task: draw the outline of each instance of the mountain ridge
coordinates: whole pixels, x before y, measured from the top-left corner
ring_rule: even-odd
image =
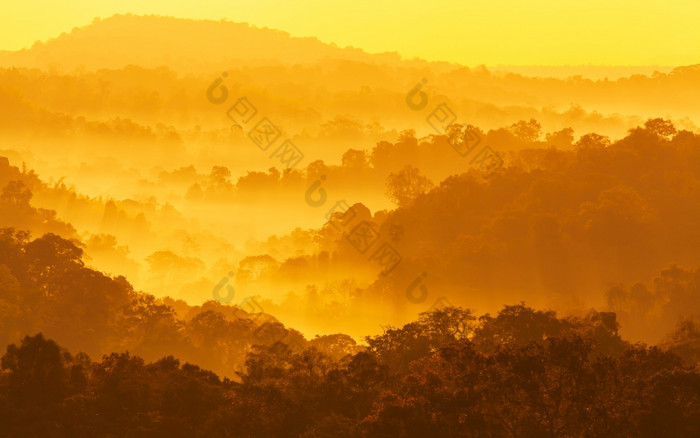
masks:
[[[325,43],[314,37],[294,37],[284,31],[229,21],[197,20],[150,15],[117,14],[105,19],[96,18],[88,25],[74,28],[44,42],[38,41],[30,48],[13,51],[0,51],[0,66],[51,68],[61,70],[119,68],[133,64],[148,67],[168,66],[187,73],[199,73],[227,67],[233,62],[243,65],[263,65],[272,61],[278,64],[303,64],[330,58],[339,58],[358,61],[383,63],[410,62],[427,63],[427,61],[406,61],[397,53],[371,54],[354,47],[339,47],[334,44]],[[223,52],[217,49],[225,37],[232,41],[247,40],[247,44]],[[133,47],[141,47],[142,53],[134,53]],[[121,45],[115,42],[120,41],[126,43]]]

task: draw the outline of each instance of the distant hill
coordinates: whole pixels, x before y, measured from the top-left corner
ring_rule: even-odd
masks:
[[[156,67],[166,65],[180,72],[194,73],[244,65],[287,64],[302,64],[329,58],[384,63],[395,63],[402,59],[395,53],[372,55],[356,48],[340,48],[331,44],[325,44],[315,38],[296,38],[283,31],[252,27],[248,24],[223,21],[180,19],[156,16],[129,15],[116,15],[106,19],[96,18],[90,25],[74,29],[46,42],[36,42],[31,48],[13,52],[5,51],[0,52],[0,66],[48,68],[70,72],[77,68],[92,70],[103,68],[120,68],[130,64],[146,67]]]
[[[70,32],[44,42],[38,41],[29,49],[14,51],[0,51],[0,67],[28,67],[70,72],[76,69],[95,70],[102,68],[118,69],[128,65],[151,67],[167,66],[181,73],[209,73],[219,69],[246,66],[313,63],[325,59],[337,59],[370,63],[422,67],[440,70],[450,70],[460,66],[444,62],[429,62],[419,59],[405,60],[397,53],[371,54],[357,48],[347,47],[343,48],[322,42],[313,37],[302,38],[294,37],[283,31],[227,21],[199,20],[157,16],[128,15],[115,15],[105,19],[96,18],[90,25],[75,28]],[[489,70],[501,73],[514,73],[526,76],[564,78],[578,76],[594,79],[615,79],[636,74],[650,75],[657,71],[668,74],[674,66],[529,66],[501,65],[489,66]]]

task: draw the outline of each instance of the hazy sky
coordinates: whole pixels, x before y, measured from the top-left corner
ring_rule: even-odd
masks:
[[[482,1],[466,0],[398,1],[376,0],[206,0],[202,1],[142,0],[32,0],[18,1],[0,0],[0,49],[19,49],[90,23],[94,17],[106,18],[116,13],[154,14],[188,18],[224,19],[283,30],[295,36],[315,36],[325,42],[332,42],[342,46],[355,46],[371,52],[397,51],[404,56],[457,62],[467,65],[485,64],[542,65],[580,64],[619,65],[684,65],[700,63],[700,0],[575,0],[488,0]]]

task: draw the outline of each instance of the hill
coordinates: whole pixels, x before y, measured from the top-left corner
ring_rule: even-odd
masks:
[[[49,68],[68,72],[78,69],[94,70],[104,68],[116,69],[129,65],[148,67],[168,66],[182,73],[198,73],[215,71],[241,65],[294,64],[310,63],[325,59],[342,59],[366,62],[391,63],[398,62],[401,58],[396,54],[371,55],[359,49],[339,47],[323,43],[315,38],[295,38],[285,32],[225,21],[193,20],[156,16],[137,16],[129,14],[112,16],[106,19],[96,19],[89,25],[72,30],[46,42],[36,42],[31,48],[14,52],[0,52],[0,67],[20,66],[36,68]]]

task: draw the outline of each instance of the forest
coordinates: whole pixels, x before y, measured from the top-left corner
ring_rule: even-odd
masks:
[[[55,211],[31,206],[32,190],[63,193],[67,190],[43,183],[32,170],[15,168],[4,158],[0,171],[2,216],[0,238],[0,341],[7,346],[0,365],[0,436],[75,436],[390,437],[693,436],[700,433],[700,322],[697,318],[700,271],[669,264],[650,284],[614,285],[605,292],[606,309],[580,311],[562,315],[515,301],[489,314],[440,300],[414,320],[394,327],[380,320],[381,333],[364,336],[362,343],[341,332],[308,338],[264,311],[275,307],[256,296],[232,305],[219,297],[197,305],[136,290],[125,277],[105,274],[86,265],[84,247],[74,227],[58,218]],[[562,202],[519,238],[544,239],[545,223],[551,246],[572,245],[573,235],[590,246],[615,244],[625,254],[648,254],[628,261],[618,259],[617,273],[655,265],[648,248],[660,260],[668,260],[659,241],[674,255],[696,256],[698,211],[688,208],[699,193],[673,184],[679,176],[668,175],[665,165],[697,175],[700,139],[690,132],[678,132],[669,122],[656,118],[615,143],[592,133],[575,142],[570,152],[535,148],[534,140],[507,166],[485,180],[475,169],[434,186],[420,172],[402,170],[387,179],[389,194],[398,198],[393,212],[372,215],[361,203],[333,216],[314,236],[315,255],[294,256],[279,264],[271,256],[243,258],[235,278],[254,283],[278,276],[320,276],[359,263],[349,237],[348,212],[355,212],[382,229],[408,215],[426,221],[469,224],[477,219],[450,219],[446,214],[465,215],[466,211],[445,208],[458,202],[481,203],[479,213],[507,216],[491,199],[507,200],[494,192],[529,181],[528,193],[548,186],[547,197],[555,200],[576,183],[575,172],[580,172],[584,225],[579,231]],[[453,239],[445,230],[407,221],[401,232],[403,264],[439,254],[412,249],[420,230],[434,229],[435,247],[451,246],[463,253],[475,244]],[[361,309],[378,302],[397,303],[412,297],[397,287],[387,287],[396,279],[392,273],[349,293],[347,307]],[[412,141],[415,155],[432,143],[418,144],[409,132],[396,143],[376,146],[369,165],[349,159],[336,169],[323,169],[329,175],[355,165],[370,175],[380,167],[379,150],[389,157],[395,147],[405,152]],[[430,266],[433,277],[439,268],[458,273],[464,256],[448,251]],[[300,302],[332,317],[332,307],[318,304],[329,296],[308,288]],[[617,221],[630,235],[602,236],[604,221]],[[662,191],[663,197],[639,195],[641,181]],[[624,339],[621,332],[641,339],[655,332],[657,340],[652,345]],[[544,199],[540,193],[538,202],[519,202],[531,218]],[[591,167],[608,173],[609,182],[588,180]],[[553,182],[555,166],[568,174],[567,184]],[[492,231],[479,237],[495,249],[499,236]],[[538,125],[522,122],[501,132],[514,138],[518,128]],[[637,240],[635,234],[653,230],[658,240]],[[591,205],[586,192],[597,193],[598,205]],[[544,243],[523,241],[523,251]],[[650,213],[627,216],[631,207]],[[457,275],[450,284],[470,281]],[[241,180],[231,193],[237,197]]]
[[[668,61],[688,45],[672,47],[649,63],[568,64],[569,53],[586,53],[600,37],[612,45],[621,21],[607,34],[583,19],[593,6],[558,3],[546,12],[574,9],[559,27],[522,23],[533,1],[512,6],[483,23],[473,21],[487,10],[469,2],[438,1],[454,14],[420,5],[427,26],[394,35],[394,21],[408,17],[412,2],[389,8],[392,20],[363,30],[401,39],[398,51],[374,52],[243,20],[244,2],[235,20],[133,12],[124,0],[122,9],[22,47],[6,48],[25,29],[5,30],[0,12],[0,438],[268,437],[322,438],[497,438],[700,437],[700,63]],[[460,30],[543,31],[541,43],[554,53],[565,47],[568,53],[553,64],[488,64],[440,58],[439,53],[490,53],[525,46],[527,31],[517,41],[442,40],[429,32],[463,14]],[[669,18],[669,1],[630,57],[650,54],[663,24],[679,34],[696,31]],[[328,31],[342,29],[363,0],[355,0],[347,14],[321,18]],[[444,41],[432,59],[408,56],[404,44],[420,49]],[[625,19],[631,27],[648,5],[639,4]],[[580,42],[552,36],[580,28]],[[382,12],[379,0],[363,16],[373,20]],[[86,2],[86,12],[111,2]]]
[[[555,312],[534,309],[522,303],[506,306],[494,315],[478,315],[469,309],[451,306],[437,307],[402,327],[387,327],[382,335],[365,337],[366,346],[359,347],[349,336],[338,334],[309,340],[280,324],[236,307],[201,309],[188,321],[179,320],[171,307],[157,302],[153,296],[135,292],[123,277],[111,278],[83,266],[80,247],[51,233],[30,241],[26,233],[4,228],[0,242],[2,334],[50,331],[94,352],[103,347],[114,352],[93,358],[82,350],[70,350],[40,332],[8,345],[0,363],[0,436],[102,437],[106,436],[163,437],[427,437],[659,436],[690,437],[700,433],[700,324],[689,322],[680,326],[663,345],[651,346],[622,340],[615,313],[591,311],[583,317],[559,317]],[[207,366],[231,367],[237,358],[244,364],[231,378],[218,376]],[[221,356],[218,363],[203,359],[214,353]],[[183,351],[177,357],[167,353],[174,350]]]

